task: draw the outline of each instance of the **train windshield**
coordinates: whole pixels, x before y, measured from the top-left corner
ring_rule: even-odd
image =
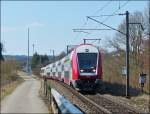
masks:
[[[97,60],[97,53],[80,53],[76,54],[78,55],[78,62],[80,73],[95,73],[96,72]]]

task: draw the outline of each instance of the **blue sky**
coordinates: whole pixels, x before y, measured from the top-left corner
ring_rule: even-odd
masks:
[[[82,38],[101,38],[101,42],[99,45],[107,47],[107,40],[112,38],[116,31],[92,31],[94,32],[88,31],[92,34],[90,34],[75,32],[71,29],[84,28],[106,28],[90,20],[87,21],[86,16],[107,14],[111,14],[119,8],[119,4],[123,7],[115,13],[124,13],[127,9],[131,14],[135,11],[143,11],[147,6],[147,1],[128,1],[130,2],[124,1],[85,1],[2,1],[1,4],[1,40],[4,45],[5,50],[3,54],[18,55],[27,55],[27,28],[30,27],[30,55],[32,55],[32,44],[34,43],[36,51],[41,54],[50,54],[50,49],[54,49],[56,54],[58,54],[62,51],[66,49],[66,45],[71,44],[79,44],[83,42]],[[115,16],[109,18],[105,23],[116,28],[120,24],[124,17],[122,16]],[[106,20],[104,19],[108,17],[103,17],[99,18],[94,18],[101,21]],[[103,10],[99,11],[104,5],[107,6]]]

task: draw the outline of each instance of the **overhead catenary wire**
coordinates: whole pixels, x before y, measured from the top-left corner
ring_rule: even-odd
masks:
[[[103,6],[94,13],[94,15],[100,11],[103,11],[104,9],[105,8],[113,1],[112,0],[108,1],[105,5],[104,3],[104,6]]]
[[[95,15],[91,16],[89,17],[98,17],[109,16],[115,16],[119,14],[114,14],[112,15],[105,15],[93,16]]]
[[[119,9],[115,10],[111,15],[106,18],[104,18],[106,19],[101,22],[106,22],[109,18],[110,20],[110,16],[111,17],[114,15],[121,9],[125,6],[127,5],[130,0],[127,1],[123,4],[121,5]]]
[[[126,34],[110,26],[105,24],[106,23],[101,22],[90,17],[86,17],[92,20],[101,24],[107,27],[112,29],[113,30],[117,31],[125,35],[126,35]]]
[[[101,22],[103,23],[107,21],[109,18],[110,20],[110,17],[118,15],[117,13],[116,15],[117,12],[125,6],[127,5],[130,0],[127,1],[123,4],[119,7],[121,8],[116,9],[113,13],[109,15],[105,15],[95,16],[89,16],[92,17],[96,17],[107,16],[109,17],[107,17]],[[97,28],[97,27],[96,26],[96,28]]]
[[[100,15],[103,16],[109,16],[103,20],[102,23],[108,21],[106,20],[110,19],[110,17],[117,15],[119,15],[115,13],[117,12],[125,6],[127,5],[130,0],[129,0],[127,1],[123,4],[121,5],[119,2],[119,8],[116,9],[118,10],[116,10],[110,15]],[[104,6],[97,10],[94,14],[105,9],[111,2],[113,0],[111,0],[107,2]],[[88,31],[88,34],[87,32],[83,32],[87,34],[85,35],[88,35],[92,33],[94,31]],[[86,26],[87,24],[88,18],[85,23],[84,23],[82,27]],[[79,37],[79,34],[82,32],[78,33],[78,36],[76,37]],[[97,28],[97,27],[96,26],[96,28]]]
[[[114,0],[110,0],[105,4],[101,7],[101,8],[96,11],[94,11],[96,12],[92,14],[94,15],[100,11],[102,11]],[[82,28],[86,26],[87,24],[87,19],[86,22],[80,27]],[[79,37],[80,32],[79,32],[74,39],[77,39],[75,38]],[[88,32],[88,34],[89,34],[89,33]]]

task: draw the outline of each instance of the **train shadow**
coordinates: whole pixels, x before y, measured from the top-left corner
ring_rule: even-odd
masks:
[[[123,85],[116,83],[103,82],[103,86],[98,89],[98,93],[103,94],[110,94],[116,96],[125,96],[126,94],[126,85]],[[138,89],[139,88],[134,88],[130,86],[129,89],[129,93],[131,97],[133,96],[137,96],[142,93],[140,88]]]
[[[80,91],[81,94],[86,95],[94,95],[98,93],[95,91]]]

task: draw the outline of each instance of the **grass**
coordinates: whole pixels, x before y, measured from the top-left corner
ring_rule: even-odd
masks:
[[[40,97],[41,97],[48,108],[49,114],[52,114],[53,112],[50,102],[48,97],[50,96],[46,96],[44,93],[44,81],[43,80],[39,80],[41,81],[41,87],[39,91]],[[48,85],[48,95],[50,95],[50,89],[51,89],[50,85]]]
[[[1,84],[0,82],[1,86],[0,84],[1,92],[1,100],[5,97],[13,92],[19,83],[20,84],[22,81],[23,83],[23,78],[19,77],[18,74],[19,65],[17,61],[13,60],[7,60],[3,61],[0,61],[1,68],[0,71],[1,71],[0,74],[1,72],[0,80]]]
[[[130,104],[133,105],[134,105],[139,108],[143,110],[143,112],[147,113],[146,112],[148,113],[149,111],[149,107],[148,109],[149,102],[148,104],[149,100],[149,96],[147,95],[141,94],[143,95],[140,95],[136,97],[131,98]]]
[[[106,81],[112,83],[116,83],[125,85],[126,83],[126,79],[123,75],[122,77],[121,71],[123,66],[125,66],[125,55],[123,54],[119,56],[112,56],[111,54],[109,55],[105,54],[103,58],[103,77],[104,81]],[[135,64],[135,57],[134,59],[131,55],[130,60],[130,86],[134,88],[138,89],[140,88],[139,81],[139,75],[142,71],[147,74],[148,74],[148,69],[149,67],[148,62],[149,64],[147,56],[149,55],[145,56],[143,54],[144,58],[144,59],[141,56],[139,63],[143,61],[141,60],[144,60],[143,63],[143,67],[139,64]],[[147,76],[146,82],[144,88],[144,92],[148,93],[149,91],[149,84],[148,79],[149,81],[149,76]]]
[[[1,99],[0,100],[2,100],[7,96],[11,94],[16,88],[16,87],[24,81],[20,76],[16,81],[12,81],[12,82],[1,87]]]

